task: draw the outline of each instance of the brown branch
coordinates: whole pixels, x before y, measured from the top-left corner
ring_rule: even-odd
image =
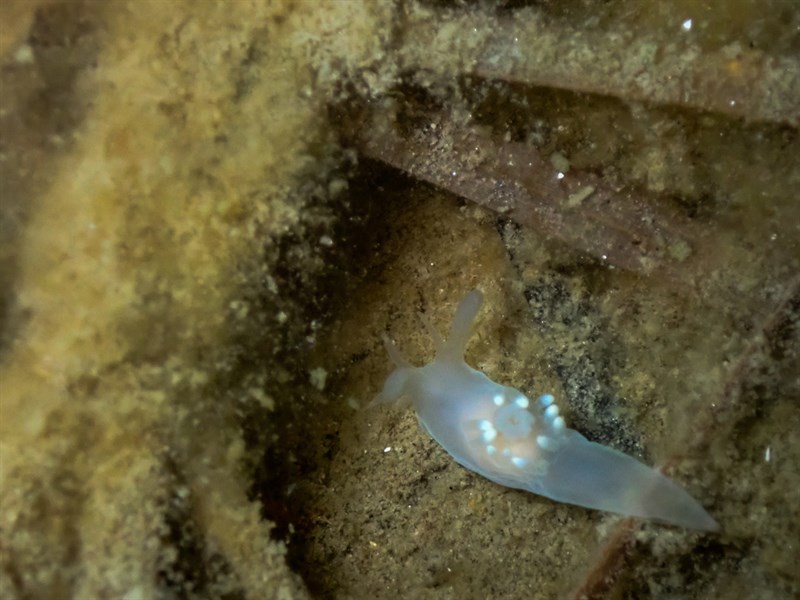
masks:
[[[762,352],[768,340],[778,328],[787,313],[792,310],[795,303],[800,303],[800,275],[797,275],[786,284],[785,292],[775,302],[754,332],[746,347],[728,371],[722,393],[717,401],[713,403],[693,421],[694,432],[691,437],[692,442],[688,452],[696,452],[708,441],[710,434],[726,413],[735,409],[740,402],[745,383],[754,370],[758,368],[757,356]],[[672,461],[666,463],[671,466]]]
[[[408,30],[403,49],[406,66],[411,70],[438,73],[444,78],[452,78],[454,68],[462,70],[457,74],[470,74],[485,78],[615,97],[628,101],[678,106],[694,110],[711,111],[755,121],[782,123],[797,127],[800,122],[800,64],[795,56],[770,56],[760,51],[730,45],[715,51],[707,51],[681,38],[680,30],[667,42],[637,35],[629,31],[584,31],[545,21],[532,10],[519,10],[510,18],[496,18],[489,15],[461,14],[414,20]],[[444,59],[456,55],[458,60]]]
[[[359,124],[355,143],[363,155],[390,165],[407,173],[504,215],[522,225],[534,228],[547,237],[556,239],[609,265],[645,275],[655,276],[684,291],[694,283],[688,275],[694,271],[687,267],[687,256],[695,255],[699,237],[695,226],[657,198],[618,191],[593,173],[572,170],[561,174],[531,146],[512,142],[496,142],[457,122],[446,113],[428,113],[422,119],[426,125],[402,136],[395,121],[376,113]]]
[[[603,546],[599,549],[590,569],[586,572],[581,583],[568,595],[575,600],[591,600],[605,597],[624,570],[629,553],[634,541],[633,536],[637,528],[636,520],[632,518],[626,518],[615,527]]]

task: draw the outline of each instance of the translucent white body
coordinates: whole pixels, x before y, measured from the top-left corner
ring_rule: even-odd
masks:
[[[388,352],[396,366],[373,404],[393,402],[403,397],[410,398],[421,423],[433,438],[462,465],[499,484],[532,492],[561,502],[659,521],[700,530],[717,530],[718,524],[683,488],[659,472],[616,450],[590,441],[579,433],[566,427],[552,396],[544,395],[534,402],[515,389],[495,383],[482,373],[468,366],[463,359],[472,323],[482,303],[482,294],[475,289],[460,302],[447,342],[443,339],[423,315],[423,319],[436,344],[436,360],[420,368],[411,366],[389,341],[385,340]]]

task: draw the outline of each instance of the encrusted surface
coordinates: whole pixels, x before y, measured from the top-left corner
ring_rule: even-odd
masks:
[[[693,18],[692,34],[681,41],[712,60],[745,47],[728,67],[757,54],[795,66],[797,10],[792,1],[717,3],[702,14],[693,2],[660,2],[656,14],[622,3],[446,2],[198,2],[76,2],[2,3],[0,19],[12,23],[2,38],[0,313],[0,597],[238,597],[431,598],[453,597],[790,598],[798,595],[798,390],[799,153],[795,105],[781,105],[779,89],[766,113],[716,110],[723,97],[676,104],[640,77],[644,97],[609,76],[607,90],[579,84],[561,56],[564,30],[583,32],[570,42],[578,59],[591,49],[580,43],[629,29],[625,48],[674,47],[684,18]],[[461,468],[421,430],[411,411],[363,412],[390,368],[379,339],[386,331],[418,365],[431,353],[417,310],[444,324],[466,290],[478,286],[488,298],[468,360],[501,384],[555,395],[569,424],[588,436],[668,469],[722,524],[717,536],[637,524],[497,486]],[[480,170],[462,173],[457,186],[355,149],[404,137],[424,160],[426,118],[443,113],[485,147],[524,144],[566,175],[595,177],[620,197],[635,194],[638,205],[668,207],[691,225],[690,244],[672,243],[651,223],[622,233],[647,232],[670,271],[630,268],[622,252],[602,258],[607,229],[587,226],[584,244],[557,219],[543,229],[516,222],[491,202],[474,205]],[[501,51],[491,73],[474,69],[489,36],[512,18],[556,37],[551,49],[537,41],[542,71],[511,72]],[[355,131],[350,117],[366,107],[395,129]],[[436,143],[436,168],[470,165],[447,140]],[[535,178],[494,163],[492,174],[506,185],[536,186]],[[637,214],[611,196],[607,207],[614,232]],[[604,216],[590,196],[570,196],[563,211],[591,205],[595,220]],[[439,29],[433,44],[412,24],[427,21]],[[621,66],[623,74],[647,58],[640,53]]]

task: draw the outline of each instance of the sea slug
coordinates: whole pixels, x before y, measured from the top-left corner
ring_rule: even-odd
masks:
[[[385,336],[384,341],[390,357],[396,366],[372,404],[391,403],[407,397],[413,404],[420,422],[427,431],[458,463],[498,484],[529,491],[554,500],[584,507],[655,520],[688,528],[709,531],[719,529],[716,521],[683,488],[667,477],[624,453],[588,440],[580,433],[567,427],[553,396],[545,393],[534,402],[516,389],[498,384],[465,363],[464,354],[473,321],[482,303],[482,292],[473,289],[459,304],[448,339],[444,340],[425,315],[421,317],[435,344],[436,355],[434,361],[420,368],[412,366]]]

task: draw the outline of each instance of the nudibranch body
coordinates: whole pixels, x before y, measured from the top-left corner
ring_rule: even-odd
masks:
[[[420,421],[429,434],[460,464],[501,485],[526,490],[560,502],[632,516],[651,519],[698,530],[717,530],[718,524],[683,488],[659,472],[616,450],[590,441],[578,432],[568,428],[552,395],[546,394],[533,401],[516,389],[498,384],[465,363],[464,354],[472,323],[482,304],[482,293],[476,289],[464,297],[457,310],[446,342],[423,314],[423,322],[434,340],[436,355],[433,362],[418,368],[409,364],[388,339],[384,340],[390,356],[396,366],[373,404],[394,402],[403,397],[410,398]]]

